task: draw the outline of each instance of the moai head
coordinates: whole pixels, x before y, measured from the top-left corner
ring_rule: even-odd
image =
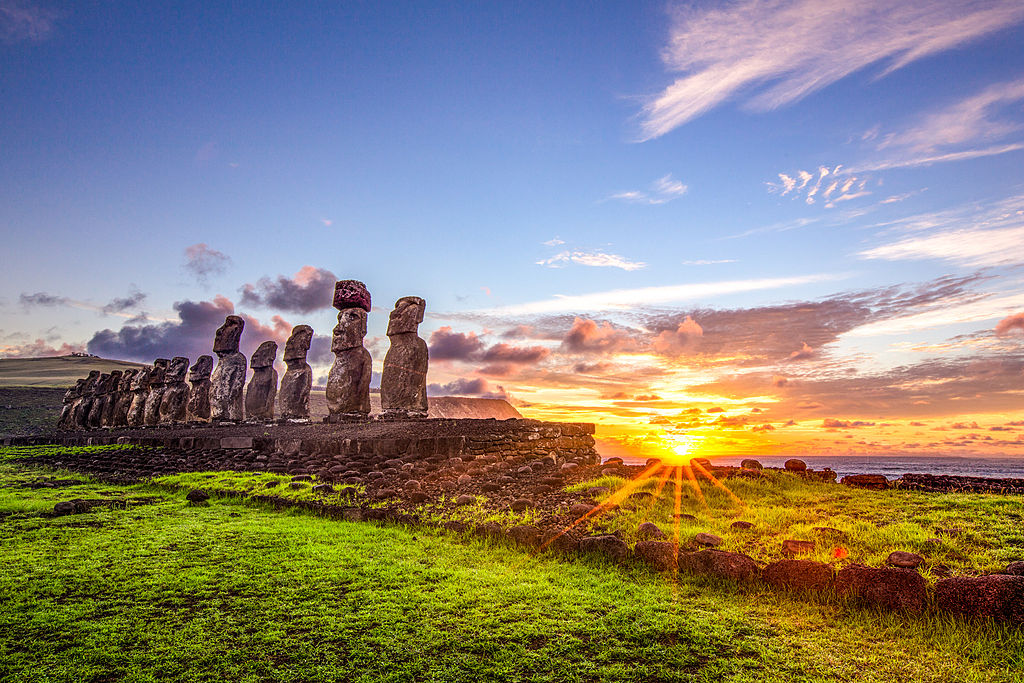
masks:
[[[240,337],[244,327],[244,320],[238,316],[230,315],[226,317],[224,324],[216,332],[213,351],[218,354],[228,354],[238,352]]]
[[[76,381],[76,385],[70,390],[74,393],[71,395],[75,398],[78,398],[82,396],[84,392],[87,383],[87,379],[81,378]]]
[[[361,308],[347,308],[338,313],[338,323],[333,331],[331,351],[337,353],[347,349],[361,347],[367,331],[367,312]]]
[[[108,373],[102,373],[99,378],[96,384],[95,395],[103,395],[109,393],[111,375]]]
[[[371,297],[366,287],[362,282],[355,280],[344,280],[336,282],[333,302],[333,306],[340,311],[349,308],[360,308],[368,313],[371,311]]]
[[[106,393],[113,393],[119,390],[123,374],[123,371],[119,370],[113,370],[110,374],[107,384]]]
[[[131,391],[143,391],[149,389],[150,377],[152,373],[152,368],[147,366],[139,369],[138,370],[132,379],[131,386]]]
[[[118,391],[123,392],[129,392],[135,376],[139,370],[135,368],[129,368],[123,372],[118,387]]]
[[[100,379],[100,372],[97,370],[92,370],[85,380],[83,395],[90,396],[96,393],[97,384]]]
[[[166,373],[170,360],[168,359],[159,358],[154,361],[150,374],[149,381],[149,386],[157,386],[161,385],[166,381],[165,378]]]
[[[174,357],[168,365],[165,376],[165,383],[179,383],[184,381],[189,365],[189,359],[185,357]]]
[[[305,361],[314,333],[313,329],[307,325],[298,325],[293,328],[291,335],[285,344],[284,359],[286,363],[297,361]]]
[[[278,348],[277,342],[271,341],[264,341],[257,349],[250,358],[250,367],[254,369],[274,366],[273,365],[275,361]]]
[[[189,370],[188,379],[189,382],[197,382],[205,379],[209,379],[213,369],[213,358],[209,355],[201,355]]]
[[[424,320],[425,306],[425,300],[419,297],[408,296],[399,299],[390,315],[387,335],[390,336],[407,333],[416,333],[418,325]]]

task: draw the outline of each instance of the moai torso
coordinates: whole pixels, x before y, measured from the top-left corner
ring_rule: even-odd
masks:
[[[370,296],[362,282],[351,280],[337,282],[335,290],[334,305],[339,311],[338,322],[332,333],[332,352],[336,355],[328,376],[326,393],[330,422],[366,418],[370,411],[369,386],[372,370],[372,360],[369,353],[362,344],[366,333],[367,314],[371,307]]]
[[[196,362],[189,370],[188,380],[191,386],[190,394],[186,410],[187,422],[208,422],[211,415],[210,400],[211,375],[213,368],[213,357],[208,355],[203,355],[198,358]]]
[[[99,429],[102,425],[102,418],[109,389],[110,377],[110,373],[102,373],[96,383],[93,397],[86,420],[88,429]]]
[[[273,365],[275,361],[278,347],[276,342],[268,341],[262,343],[253,354],[250,360],[250,366],[253,372],[245,393],[245,410],[246,418],[250,420],[272,420],[274,416],[274,408],[277,391],[278,374]]]
[[[85,378],[76,380],[76,385],[69,387],[64,396],[62,402],[62,410],[57,422],[58,429],[68,429],[72,428],[72,419],[74,412],[75,402],[81,394],[82,388],[85,383]]]
[[[292,333],[285,345],[284,358],[287,369],[281,380],[278,400],[282,418],[300,420],[309,418],[309,397],[312,380],[312,370],[306,359],[313,336],[313,329],[307,325],[299,325],[293,328]]]
[[[115,398],[112,421],[112,426],[119,427],[127,426],[127,417],[131,404],[133,396],[131,390],[131,386],[138,369],[131,368],[124,371],[121,378]]]
[[[424,319],[425,301],[418,297],[404,297],[398,300],[390,316],[387,334],[391,343],[384,360],[381,382],[381,399],[383,416],[387,418],[422,418],[427,416],[428,406],[426,391],[426,378],[428,366],[428,352],[426,342],[417,336],[418,324]]]
[[[213,349],[218,357],[218,363],[212,374],[210,393],[211,419],[219,421],[241,421],[244,417],[243,393],[247,364],[245,356],[238,351],[241,333],[244,327],[244,321],[238,316],[231,315],[226,318],[224,324],[217,330]]]
[[[114,425],[114,417],[121,381],[123,374],[122,370],[115,370],[110,373],[106,387],[106,391],[103,398],[100,420],[101,426],[110,427]]]
[[[165,376],[165,387],[162,394],[159,410],[159,423],[164,424],[171,424],[184,422],[186,418],[186,411],[189,395],[189,386],[184,382],[189,365],[189,359],[185,357],[175,357],[170,361]]]
[[[159,424],[160,406],[165,386],[165,377],[170,360],[161,358],[154,361],[149,380],[149,391],[145,401],[144,422],[145,426],[154,426]]]
[[[145,409],[147,398],[149,394],[149,381],[153,369],[150,367],[143,367],[138,370],[132,380],[131,387],[131,400],[126,418],[127,425],[133,427],[143,426],[145,423]]]

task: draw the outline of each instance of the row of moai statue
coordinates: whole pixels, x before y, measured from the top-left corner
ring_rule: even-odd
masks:
[[[278,388],[278,372],[274,369],[278,348],[277,342],[264,341],[248,360],[238,349],[245,320],[232,314],[216,332],[213,351],[219,357],[215,368],[212,356],[203,355],[190,367],[188,358],[156,359],[152,366],[101,373],[95,370],[66,391],[58,427],[64,429],[94,429],[104,427],[134,427],[207,422],[269,421],[275,419],[275,402],[279,403],[282,420],[308,421],[312,370],[306,358],[315,331],[307,324],[294,327],[285,345],[284,360],[287,368]],[[327,378],[326,395],[330,422],[357,421],[369,418],[372,358],[363,344],[372,300],[364,284],[354,280],[337,281],[332,305],[339,311],[331,348],[335,358]],[[427,414],[426,378],[429,353],[417,330],[425,315],[425,301],[418,297],[403,297],[396,302],[386,331],[391,343],[384,360],[381,382],[382,419],[426,418]],[[254,372],[246,387],[244,378],[250,366]]]

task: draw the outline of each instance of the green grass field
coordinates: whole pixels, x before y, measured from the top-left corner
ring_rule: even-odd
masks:
[[[300,512],[280,512],[234,497],[216,497],[196,507],[165,485],[111,486],[71,473],[32,468],[0,458],[0,681],[470,681],[1019,681],[1024,664],[1024,634],[1010,627],[932,616],[887,615],[774,593],[758,585],[744,587],[609,566],[591,557],[567,561],[432,530],[331,521]],[[48,516],[55,502],[79,497],[111,501],[82,515]],[[34,488],[42,478],[56,479],[60,488]]]

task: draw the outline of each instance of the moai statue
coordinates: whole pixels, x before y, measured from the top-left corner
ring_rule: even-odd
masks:
[[[62,400],[62,406],[61,413],[57,421],[57,428],[63,430],[70,429],[71,427],[74,410],[75,401],[80,396],[82,388],[85,383],[85,378],[76,380],[76,384],[68,388]]]
[[[112,426],[117,427],[122,427],[127,425],[127,417],[131,404],[132,399],[131,386],[138,369],[134,368],[129,368],[123,372],[119,384],[115,397],[112,420]]]
[[[97,369],[90,372],[84,383],[80,396],[75,405],[73,419],[73,428],[78,429],[88,429],[89,416],[96,392],[96,386],[100,379],[100,373]]]
[[[145,400],[144,421],[145,426],[155,426],[159,424],[159,414],[162,397],[165,387],[165,381],[166,373],[170,359],[159,358],[154,361],[149,379],[149,392]]]
[[[336,283],[333,306],[339,310],[338,323],[333,331],[331,350],[336,356],[328,375],[326,393],[329,413],[328,422],[365,419],[370,413],[369,385],[372,369],[372,358],[362,344],[367,330],[367,315],[371,307],[370,295],[363,283],[355,280],[344,280]]]
[[[194,365],[189,369],[188,380],[191,386],[190,394],[186,410],[186,418],[188,422],[209,422],[211,413],[210,402],[211,373],[213,369],[213,358],[209,355],[204,355],[199,357]]]
[[[309,397],[312,381],[312,370],[306,359],[314,333],[313,329],[307,325],[298,325],[293,328],[292,333],[285,345],[284,358],[287,369],[281,380],[279,396],[281,415],[284,419],[301,420],[309,419]]]
[[[253,375],[248,384],[245,394],[245,410],[246,418],[250,420],[273,420],[275,403],[277,393],[278,373],[273,367],[278,349],[277,343],[273,341],[265,341],[259,346],[250,358],[250,366],[253,371]]]
[[[114,413],[116,406],[121,380],[124,372],[120,370],[113,370],[110,374],[103,399],[100,420],[101,426],[106,427],[112,427],[114,422]]]
[[[244,327],[244,319],[230,314],[216,333],[213,350],[218,356],[218,363],[212,374],[210,394],[211,418],[215,421],[241,421],[244,417],[243,395],[247,364],[245,356],[238,351],[241,333]]]
[[[132,395],[126,420],[128,426],[135,427],[139,427],[145,425],[145,408],[149,392],[150,378],[153,372],[153,367],[145,366],[147,367],[140,368],[133,378],[130,389]]]
[[[89,412],[87,416],[87,429],[99,429],[102,425],[102,418],[106,401],[109,394],[111,375],[108,373],[102,373],[96,383],[93,398],[90,405]]]
[[[418,325],[424,318],[425,302],[422,298],[410,296],[399,299],[390,315],[387,333],[391,343],[384,360],[381,382],[381,398],[383,417],[388,418],[423,418],[427,416],[428,406],[426,391],[426,378],[428,366],[428,350],[425,341],[417,336]]]
[[[189,367],[189,359],[185,357],[174,357],[169,364],[165,376],[165,387],[162,394],[159,410],[159,424],[169,424],[185,422],[186,417],[186,409],[189,398],[189,387],[185,382],[186,374]]]

